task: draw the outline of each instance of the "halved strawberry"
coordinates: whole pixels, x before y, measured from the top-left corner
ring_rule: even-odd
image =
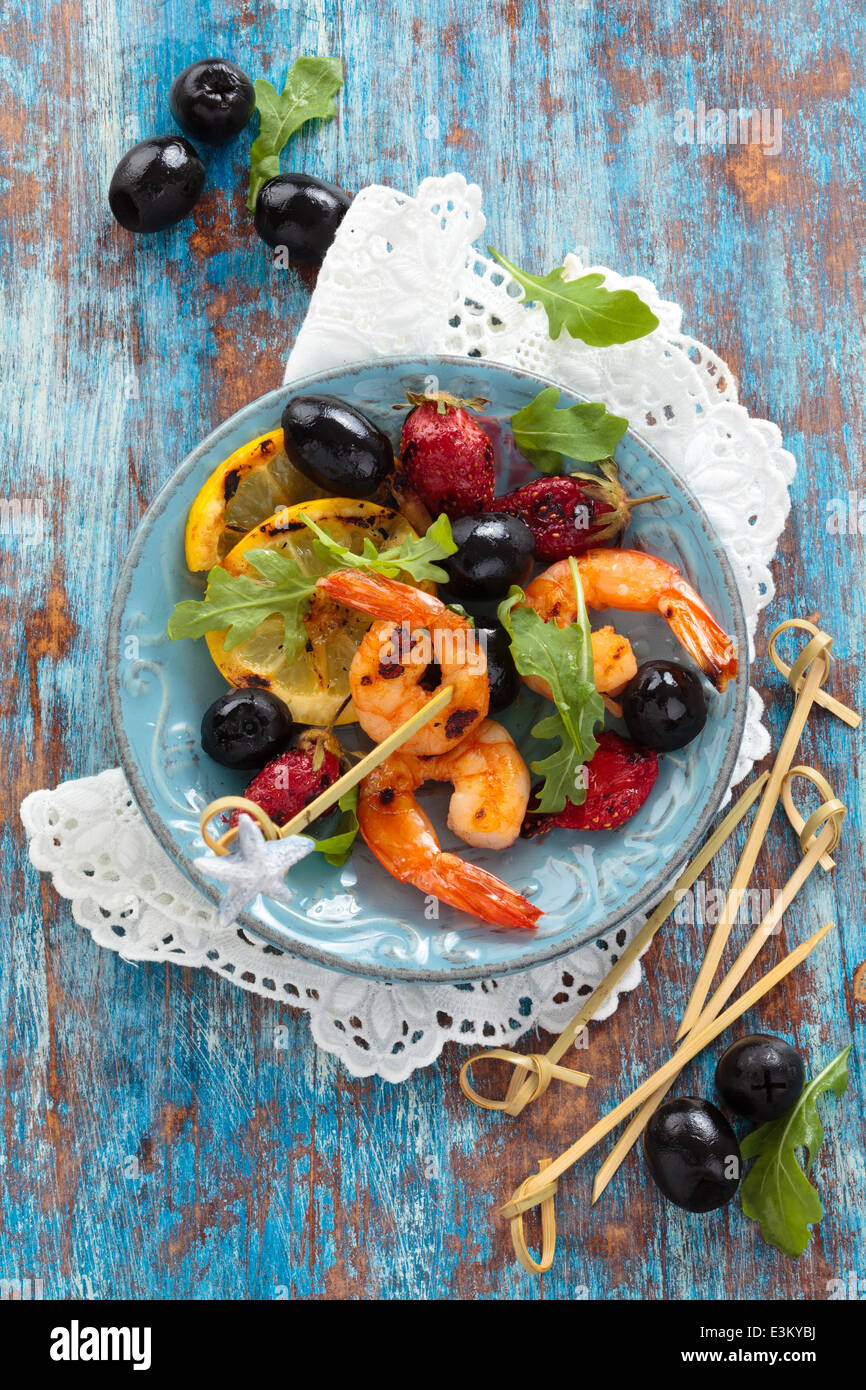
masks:
[[[567,800],[564,810],[554,813],[532,813],[531,806],[520,834],[526,838],[545,834],[554,827],[581,830],[600,830],[616,828],[636,813],[647,799],[658,776],[658,757],[654,750],[644,749],[611,731],[602,731],[598,737],[599,748],[587,766],[588,782],[585,802],[578,806]]]

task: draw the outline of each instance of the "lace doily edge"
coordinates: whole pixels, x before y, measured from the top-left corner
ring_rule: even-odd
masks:
[[[199,953],[150,950],[138,952],[125,951],[112,941],[100,942],[94,928],[94,916],[104,910],[104,897],[77,895],[64,880],[63,868],[39,848],[45,830],[39,815],[57,789],[40,789],[29,794],[20,805],[20,816],[26,833],[28,860],[37,872],[46,874],[59,898],[68,903],[76,927],[87,932],[97,947],[113,950],[129,967],[144,963],[172,965],[190,969],[207,968],[213,975],[250,994],[269,999],[306,1016],[313,1041],[322,1051],[337,1058],[356,1080],[376,1076],[392,1084],[399,1084],[417,1071],[433,1065],[449,1043],[480,1050],[490,1045],[476,1036],[463,1038],[437,1026],[426,1029],[424,1047],[397,1056],[371,1052],[369,1062],[365,1054],[326,1030],[333,1019],[327,1007],[318,1008],[302,999],[286,999],[237,973],[229,977],[220,961],[209,960],[206,948]],[[532,1009],[524,1024],[513,1028],[509,1041],[515,1043],[537,1029],[556,1035],[564,1025],[558,1015],[563,1009],[546,998],[539,1000],[531,995]],[[593,1023],[602,1023],[616,1011],[622,994],[634,991],[641,982],[643,951],[605,1001]],[[142,902],[136,893],[118,895],[126,905],[134,899],[139,911]],[[442,989],[442,985],[417,985],[417,989]],[[384,982],[373,987],[387,989],[393,987]],[[298,986],[299,997],[304,986]]]

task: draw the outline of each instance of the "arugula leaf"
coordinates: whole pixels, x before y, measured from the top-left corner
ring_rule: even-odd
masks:
[[[342,813],[338,826],[333,834],[315,842],[316,850],[322,853],[328,863],[335,867],[341,867],[349,857],[359,829],[357,814],[357,807],[360,789],[356,786],[343,794],[338,803],[338,807]]]
[[[522,271],[493,248],[488,246],[489,253],[524,288],[526,300],[540,303],[547,313],[550,337],[556,340],[564,326],[571,337],[580,339],[594,347],[604,347],[627,342],[645,336],[658,326],[659,320],[646,304],[631,290],[608,290],[603,287],[604,277],[596,271],[570,281],[564,281],[564,267],[558,267],[542,278]]]
[[[566,408],[558,409],[559,390],[553,386],[545,389],[531,402],[510,418],[516,445],[540,472],[556,475],[561,472],[563,457],[584,462],[594,462],[608,458],[628,427],[628,420],[608,412],[603,403],[576,403]]]
[[[557,713],[547,717],[535,725],[531,731],[533,736],[543,739],[559,739],[559,747],[545,758],[535,760],[531,765],[533,771],[546,778],[537,796],[539,812],[555,812],[563,809],[567,800],[576,805],[582,804],[586,797],[586,788],[582,770],[589,759],[586,753],[580,753],[571,741],[567,727],[561,715]],[[592,742],[597,748],[597,740]]]
[[[476,625],[476,619],[458,602],[451,602],[446,604],[447,608],[469,623],[474,628]]]
[[[365,536],[362,554],[356,554],[332,538],[309,516],[301,514],[301,518],[317,537],[319,552],[325,560],[337,560],[337,568],[356,568],[393,578],[402,575],[418,583],[426,582],[447,583],[448,573],[434,562],[443,559],[455,553],[458,547],[453,540],[449,518],[443,512],[428,528],[423,537],[409,536],[398,545],[377,551],[370,538]]]
[[[283,93],[279,95],[271,83],[261,78],[255,80],[256,108],[260,117],[259,133],[250,150],[250,183],[247,207],[251,213],[255,211],[257,197],[263,185],[280,172],[279,154],[290,138],[305,122],[313,118],[330,119],[336,115],[336,105],[332,98],[343,84],[342,59],[335,57],[312,56],[298,58],[287,75]]]
[[[292,662],[300,653],[306,640],[303,618],[308,600],[315,588],[315,579],[304,575],[294,561],[273,551],[253,550],[247,557],[255,570],[270,582],[262,583],[247,574],[233,576],[217,564],[208,574],[206,598],[201,601],[189,600],[177,603],[168,624],[168,636],[172,641],[184,638],[198,638],[212,631],[225,631],[224,648],[229,651],[249,638],[269,616],[281,616],[284,624],[286,660]]]
[[[813,1163],[824,1142],[824,1131],[816,1106],[817,1097],[831,1089],[840,1098],[848,1086],[847,1059],[853,1045],[849,1044],[806,1086],[795,1105],[777,1120],[766,1123],[745,1137],[740,1146],[743,1159],[756,1159],[743,1182],[741,1192],[742,1209],[746,1216],[759,1222],[763,1241],[795,1259],[806,1249],[811,1237],[810,1226],[822,1220],[822,1207],[817,1192],[809,1180]],[[801,1147],[807,1150],[808,1157],[805,1172],[799,1165],[796,1150]]]
[[[167,628],[169,639],[198,638],[212,631],[225,631],[224,646],[228,652],[249,638],[263,621],[275,614],[283,619],[286,661],[290,664],[299,656],[308,638],[304,624],[317,577],[305,574],[293,558],[276,550],[257,549],[246,552],[253,574],[233,576],[219,565],[209,570],[205,600],[187,600],[176,604]],[[392,577],[400,575],[416,582],[447,582],[448,574],[434,562],[457,551],[448,517],[442,513],[422,537],[410,535],[399,544],[378,552],[370,538],[365,536],[362,554],[356,554],[332,538],[307,515],[302,518],[317,537],[316,547],[324,566],[322,574],[341,568],[355,568]]]
[[[393,552],[399,563],[399,570],[413,578],[418,583],[428,581],[436,583],[447,583],[449,578],[448,572],[435,563],[456,553],[458,546],[454,541],[450,521],[446,513],[441,513],[428,528],[423,537],[410,536],[401,545],[383,553],[386,558]]]
[[[535,610],[524,603],[523,590],[513,587],[499,606],[498,616],[511,637],[511,650],[519,673],[543,678],[550,686],[557,713],[545,717],[530,730],[535,738],[559,740],[559,748],[545,758],[531,763],[532,770],[545,776],[538,800],[538,810],[550,813],[564,809],[566,798],[577,806],[585,800],[586,790],[577,771],[592,758],[598,746],[594,733],[595,725],[603,721],[604,705],[595,687],[589,622],[577,565],[572,557],[570,562],[575,589],[577,610],[574,622],[562,629],[554,622],[545,622]]]

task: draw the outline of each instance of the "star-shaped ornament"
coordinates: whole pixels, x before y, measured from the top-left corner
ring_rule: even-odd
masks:
[[[226,891],[219,906],[218,925],[224,928],[233,923],[239,914],[261,894],[288,906],[294,898],[284,878],[292,867],[314,850],[316,844],[310,837],[297,835],[268,842],[258,825],[249,815],[240,814],[238,822],[238,835],[232,851],[224,857],[211,853],[194,860],[195,867],[210,877],[226,885]]]

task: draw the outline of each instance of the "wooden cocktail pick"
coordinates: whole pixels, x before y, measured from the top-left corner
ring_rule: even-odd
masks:
[[[704,1027],[689,1034],[671,1058],[624,1100],[600,1120],[555,1160],[543,1160],[538,1171],[523,1182],[499,1212],[511,1223],[512,1242],[519,1262],[530,1272],[543,1273],[551,1266],[555,1252],[555,1227],[553,1217],[553,1203],[559,1177],[572,1166],[634,1110],[674,1077],[687,1063],[805,959],[833,927],[833,923],[828,923],[788,955],[722,1013]],[[542,1219],[546,1242],[540,1263],[528,1255],[523,1224],[524,1213],[538,1205],[542,1206]],[[545,1217],[545,1204],[550,1205]]]
[[[195,860],[196,867],[226,885],[226,891],[219,908],[218,921],[221,927],[227,926],[262,892],[282,903],[291,902],[291,891],[285,881],[286,872],[315,848],[314,840],[300,833],[399,748],[419,729],[450,703],[454,689],[446,684],[424,706],[284,826],[278,827],[258,804],[244,797],[228,796],[212,801],[202,812],[200,821],[202,837],[212,854]],[[237,826],[229,828],[215,840],[207,828],[213,817],[229,808],[240,811]],[[236,838],[238,849],[231,855],[229,847]]]
[[[584,1087],[590,1078],[584,1073],[557,1065],[583,1029],[590,1022],[635,960],[648,948],[656,933],[672,912],[682,896],[694,883],[743,819],[760,794],[770,774],[765,772],[755,780],[733,806],[699,852],[683,872],[613,967],[592,992],[546,1054],[520,1054],[509,1049],[497,1048],[474,1054],[461,1066],[459,1083],[464,1095],[474,1103],[488,1110],[497,1110],[515,1116],[545,1092],[553,1079]],[[469,1079],[469,1070],[488,1060],[503,1060],[513,1064],[512,1076],[504,1098],[487,1098],[474,1089]]]
[[[768,644],[771,660],[786,677],[797,698],[751,830],[735,870],[723,909],[715,927],[683,1017],[677,1040],[685,1036],[693,1026],[702,1008],[723,952],[781,792],[782,782],[790,767],[810,711],[830,671],[832,637],[805,620],[793,619],[781,624],[771,633]],[[782,632],[793,628],[807,630],[812,636],[791,667],[787,667],[776,654],[776,643]],[[855,728],[861,717],[825,693],[823,704]]]
[[[303,809],[299,814],[282,827],[278,827],[258,804],[244,797],[228,796],[216,799],[202,811],[200,820],[202,837],[209,848],[217,855],[226,855],[237,834],[237,827],[231,827],[215,840],[206,828],[213,817],[230,808],[248,813],[257,822],[268,840],[284,838],[300,833],[385,760],[431,719],[451,702],[453,687],[447,685],[442,687],[422,708]]]
[[[844,804],[836,798],[827,780],[813,769],[799,766],[790,770],[783,781],[782,798],[787,814],[799,836],[803,859],[776,897],[770,910],[755,929],[751,938],[699,1015],[691,1032],[699,1032],[715,1019],[752,963],[776,929],[783,915],[809,876],[818,865],[833,867],[834,861],[828,856],[838,842],[846,810]],[[592,1200],[596,1201],[609,1183],[676,1079],[676,1073],[644,1103],[628,1124],[599,1170],[594,1181]],[[805,822],[794,807],[791,791],[792,780],[799,777],[806,778],[818,787],[824,797],[822,804]]]
[[[826,635],[809,619],[790,619],[778,625],[769,636],[768,649],[770,658],[776,668],[788,682],[797,694],[804,679],[804,671],[796,672],[796,667],[789,667],[779,656],[776,647],[777,641],[782,632],[792,629],[800,629],[811,633],[814,638]],[[852,728],[857,729],[862,721],[860,715],[838,700],[821,687],[815,693],[814,702],[831,712]]]

